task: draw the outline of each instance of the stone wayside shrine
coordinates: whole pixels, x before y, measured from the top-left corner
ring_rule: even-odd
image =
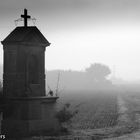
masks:
[[[24,26],[17,27],[2,41],[4,53],[4,62],[3,85],[3,93],[6,104],[6,106],[3,112],[2,128],[2,133],[7,137],[22,137],[32,135],[40,135],[44,133],[48,135],[59,131],[59,124],[55,116],[56,102],[58,98],[57,96],[48,96],[45,91],[45,48],[51,44],[47,40],[38,29],[37,27],[33,26],[27,26],[27,19],[31,17],[27,13],[26,8],[24,11],[24,15],[21,15],[22,18],[24,18]]]

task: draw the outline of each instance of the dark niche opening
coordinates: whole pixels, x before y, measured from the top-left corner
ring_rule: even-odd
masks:
[[[28,78],[29,84],[39,84],[39,69],[38,60],[36,55],[32,55],[29,57],[28,64]]]

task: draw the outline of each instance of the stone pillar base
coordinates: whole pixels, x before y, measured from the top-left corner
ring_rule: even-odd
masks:
[[[44,97],[37,97],[33,98],[12,98],[10,99],[12,104],[14,105],[14,107],[10,116],[8,118],[4,113],[5,118],[3,118],[2,123],[2,134],[9,138],[26,137],[32,136],[49,135],[54,135],[59,133],[60,127],[58,122],[56,118],[55,119],[56,108],[56,104],[55,102],[57,98]]]
[[[27,136],[29,134],[29,130],[28,128],[29,124],[28,126],[28,121],[18,120],[11,120],[13,121],[9,120],[2,120],[2,127],[1,125],[2,130],[2,134],[5,135],[6,138],[15,138]]]

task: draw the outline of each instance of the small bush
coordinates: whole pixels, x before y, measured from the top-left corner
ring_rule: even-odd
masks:
[[[70,125],[71,121],[71,120],[75,115],[76,114],[79,112],[76,110],[74,111],[70,110],[70,105],[71,104],[67,103],[62,107],[63,108],[56,113],[56,117],[58,120],[61,126],[61,130],[66,133],[67,131],[68,133],[68,125]]]

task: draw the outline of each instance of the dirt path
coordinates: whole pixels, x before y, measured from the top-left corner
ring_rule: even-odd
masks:
[[[119,121],[118,125],[123,126],[127,125],[132,122],[131,121],[129,114],[128,116],[128,114],[130,110],[128,108],[126,104],[126,101],[124,99],[125,97],[119,95],[118,98],[118,107],[120,116],[119,117]],[[119,137],[113,138],[103,139],[106,140],[140,140],[140,130],[135,131],[137,132],[133,132],[129,134],[125,134]],[[140,123],[140,118],[139,121]]]
[[[124,125],[130,122],[130,121],[129,117],[127,113],[128,113],[128,109],[124,100],[122,96],[118,95],[118,112],[120,115],[118,121],[119,119],[118,125]]]

